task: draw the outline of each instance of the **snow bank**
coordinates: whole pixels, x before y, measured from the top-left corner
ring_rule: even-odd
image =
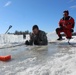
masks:
[[[11,34],[13,35],[5,34],[1,34],[0,37],[0,44],[5,44],[14,43],[25,42],[26,40],[30,40],[30,35],[28,35],[30,34],[26,35],[26,39],[23,39],[23,35],[15,35]],[[47,36],[48,42],[50,42],[55,41],[58,37],[56,33],[54,32],[52,33],[48,33]],[[73,40],[76,40],[76,38],[74,38],[70,41],[76,42]]]
[[[58,37],[56,33],[54,31],[53,33],[49,33],[47,34],[48,42],[53,41],[55,41]]]
[[[26,35],[26,39],[23,39],[23,35],[19,35],[7,34],[1,34],[0,37],[0,44],[4,44],[15,43],[23,42],[27,40],[30,40],[30,35]],[[57,37],[56,33],[54,32],[52,33],[48,33],[47,35],[48,41],[52,41],[56,39]]]
[[[29,35],[26,35],[26,39],[23,39],[23,35],[15,35],[11,34],[13,35],[5,34],[1,34],[0,37],[0,44],[4,44],[11,43],[16,43],[23,42],[30,39]]]
[[[4,34],[0,35],[0,44],[9,43],[19,42],[23,42],[23,36],[21,35],[16,36],[18,35],[11,35],[5,34],[3,35]]]

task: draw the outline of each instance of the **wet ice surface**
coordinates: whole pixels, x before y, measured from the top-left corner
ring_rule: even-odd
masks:
[[[76,75],[76,71],[75,73],[76,67],[76,52],[75,47],[69,46],[66,42],[65,44],[63,43],[60,44],[56,43],[53,43],[49,44],[47,47],[43,48],[39,48],[39,50],[37,46],[37,48],[35,47],[31,47],[33,46],[26,47],[25,45],[21,46],[19,46],[11,48],[4,49],[0,49],[0,55],[6,55],[11,54],[12,56],[12,60],[8,62],[4,62],[0,61],[0,75]]]

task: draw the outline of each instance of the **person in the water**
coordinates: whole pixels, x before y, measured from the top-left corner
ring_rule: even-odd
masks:
[[[26,45],[34,45],[32,44],[37,45],[47,45],[48,44],[47,37],[45,32],[41,30],[38,29],[40,28],[36,25],[35,24],[32,28],[33,33],[30,35],[30,40],[25,42]]]

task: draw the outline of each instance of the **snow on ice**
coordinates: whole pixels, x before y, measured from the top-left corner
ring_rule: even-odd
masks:
[[[49,44],[49,50],[41,51],[42,50],[38,51],[34,50],[30,49],[30,50],[28,49],[24,46],[18,47],[14,49],[8,49],[8,50],[6,49],[2,50],[1,48],[0,53],[0,55],[2,51],[4,51],[8,52],[12,55],[13,59],[13,60],[9,62],[5,62],[5,63],[0,61],[0,75],[76,75],[76,36],[73,36],[73,40],[72,38],[70,42],[75,46],[72,46],[65,43],[67,41],[61,42],[64,43],[63,45],[59,44],[55,43],[57,44]],[[24,41],[23,36],[9,35],[0,35],[0,47],[2,44],[9,43],[20,42],[24,42],[26,39]],[[55,33],[48,33],[47,36],[48,36],[48,40],[51,41],[52,41],[52,39],[53,37],[53,40],[56,40],[57,36],[56,37]],[[27,38],[28,40],[30,39],[28,34]],[[53,53],[54,50],[55,50],[57,51]],[[53,36],[55,37],[54,39]]]

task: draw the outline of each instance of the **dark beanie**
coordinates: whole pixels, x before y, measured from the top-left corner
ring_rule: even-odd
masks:
[[[62,12],[65,13],[69,14],[69,12],[70,11],[66,10]]]
[[[36,29],[38,29],[40,28],[36,25],[34,25],[32,29],[32,30]]]

